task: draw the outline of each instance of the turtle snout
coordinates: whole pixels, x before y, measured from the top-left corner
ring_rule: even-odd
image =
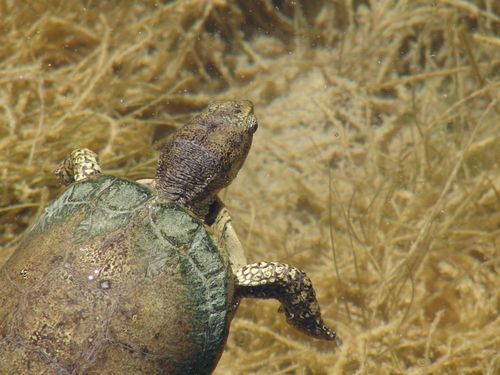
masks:
[[[258,128],[258,124],[257,120],[255,116],[251,116],[249,119],[248,123],[247,130],[250,135],[252,135],[256,132]]]

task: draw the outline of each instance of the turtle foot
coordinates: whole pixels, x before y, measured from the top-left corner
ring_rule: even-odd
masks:
[[[341,343],[335,331],[329,328],[323,321],[320,311],[320,307],[311,281],[305,272],[291,265],[274,262],[259,262],[242,267],[236,271],[237,292],[239,297],[270,298],[278,299],[281,303],[280,311],[284,313],[289,323],[305,333],[316,338],[335,341]]]
[[[84,180],[90,177],[101,173],[101,167],[100,167],[97,154],[90,150],[85,148],[73,150],[69,156],[65,160],[60,163],[54,173],[58,178],[59,182],[63,185],[68,185],[72,183]]]

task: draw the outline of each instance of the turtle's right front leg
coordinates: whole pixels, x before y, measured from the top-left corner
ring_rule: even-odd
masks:
[[[333,340],[340,346],[340,341],[335,332],[324,324],[321,316],[320,309],[311,281],[304,271],[287,264],[272,262],[259,262],[241,267],[236,272],[236,289],[237,297],[273,298],[281,301],[281,309],[285,314],[288,322],[300,330],[311,336],[322,339]]]
[[[67,186],[72,183],[84,180],[92,176],[97,175],[102,173],[97,154],[90,150],[85,148],[73,150],[67,158],[59,164],[54,173],[57,176],[60,183]]]

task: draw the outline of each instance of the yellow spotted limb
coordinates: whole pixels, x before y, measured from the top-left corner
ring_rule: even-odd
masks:
[[[322,319],[318,302],[310,279],[303,271],[291,265],[274,262],[259,262],[241,267],[236,272],[237,293],[239,297],[271,298],[279,300],[281,304],[280,311],[284,312],[288,322],[300,330],[309,335],[317,338],[336,341],[339,346],[340,342],[335,332],[325,325]]]
[[[92,176],[97,175],[102,173],[101,167],[100,167],[97,154],[90,150],[85,148],[80,149],[76,149],[71,152],[70,156],[60,163],[54,172],[54,173],[58,178],[60,183],[64,185],[68,185],[72,183],[84,180]]]

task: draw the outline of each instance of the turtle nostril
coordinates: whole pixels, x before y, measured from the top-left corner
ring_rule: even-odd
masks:
[[[258,125],[257,121],[255,117],[253,117],[250,121],[248,128],[247,128],[249,133],[252,134],[253,134],[257,131],[258,127]]]

